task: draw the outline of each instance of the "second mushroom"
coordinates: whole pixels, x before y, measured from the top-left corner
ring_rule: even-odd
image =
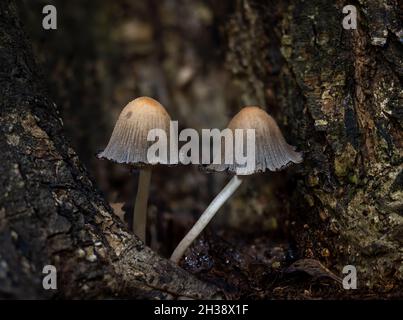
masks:
[[[248,170],[234,162],[233,164],[212,164],[207,168],[212,171],[226,171],[236,174],[213,200],[196,223],[181,241],[174,251],[170,259],[175,262],[178,263],[187,249],[191,244],[199,235],[221,207],[237,189],[243,181],[245,176],[268,170],[273,171],[281,170],[292,163],[300,163],[302,160],[302,154],[295,151],[295,147],[288,144],[285,140],[275,120],[262,109],[254,106],[249,106],[243,108],[240,112],[233,117],[228,126],[230,130],[235,131],[235,129],[255,129],[255,165],[253,170]],[[244,139],[241,143],[245,143]]]

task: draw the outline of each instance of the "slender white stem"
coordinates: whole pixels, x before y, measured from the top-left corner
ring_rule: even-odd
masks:
[[[239,176],[235,175],[230,181],[223,189],[214,199],[200,217],[198,221],[181,241],[174,251],[170,259],[172,262],[178,263],[185,252],[190,245],[198,236],[203,230],[216,213],[231,195],[235,192],[242,182],[242,180]]]
[[[145,168],[140,170],[140,174],[139,178],[138,189],[136,197],[134,210],[133,221],[133,232],[145,243],[146,230],[147,210],[147,205],[149,193],[149,189],[151,177],[151,173],[152,169],[150,168]]]

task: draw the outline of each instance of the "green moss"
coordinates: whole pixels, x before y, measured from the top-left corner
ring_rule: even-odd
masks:
[[[358,183],[358,176],[355,174],[349,176],[349,181],[352,183],[357,185]]]
[[[339,157],[340,158],[335,158],[334,163],[334,167],[336,176],[341,177],[346,176],[348,169],[348,165],[344,159]]]
[[[347,144],[347,145],[338,156],[335,157],[334,162],[334,167],[335,173],[337,177],[343,177],[347,176],[350,171],[353,171],[355,164],[355,160],[357,152],[355,150],[352,146],[351,144]]]
[[[307,182],[309,186],[313,187],[318,185],[319,183],[319,177],[316,175],[310,175],[308,176],[308,180]]]

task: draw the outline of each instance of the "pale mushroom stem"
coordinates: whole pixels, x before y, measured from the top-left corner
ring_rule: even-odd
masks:
[[[214,216],[215,214],[221,207],[231,196],[237,189],[243,181],[240,176],[235,175],[222,190],[213,200],[207,208],[200,217],[196,224],[192,228],[181,241],[172,254],[170,260],[176,263],[178,263],[185,252],[190,245],[198,236],[202,232],[206,226]]]
[[[151,168],[145,168],[140,170],[140,174],[139,178],[138,189],[136,197],[134,210],[133,221],[133,231],[144,243],[146,238],[146,231],[147,209],[147,205],[149,193],[149,189],[151,177],[151,172],[152,172]]]

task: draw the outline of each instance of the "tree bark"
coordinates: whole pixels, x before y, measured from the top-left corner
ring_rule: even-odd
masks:
[[[57,108],[48,98],[42,86],[38,70],[17,14],[14,2],[9,0],[0,1],[0,164],[0,298],[91,298],[116,297],[172,299],[183,296],[193,298],[218,298],[222,295],[216,288],[200,281],[170,262],[159,257],[134,236],[127,231],[97,190],[75,153],[66,140]],[[56,265],[58,281],[58,290],[44,290],[42,284],[44,265]]]
[[[351,1],[358,11],[358,30],[345,30],[342,26],[344,1],[317,0],[305,1],[271,1],[239,0],[235,13],[227,27],[229,43],[228,65],[240,82],[244,104],[257,103],[268,106],[269,113],[277,113],[292,142],[304,153],[304,162],[290,177],[289,187],[292,191],[288,211],[293,237],[302,256],[321,260],[342,274],[343,265],[353,265],[357,267],[359,288],[371,288],[381,291],[399,288],[403,280],[402,155],[402,38],[401,11],[397,1],[387,0]]]

